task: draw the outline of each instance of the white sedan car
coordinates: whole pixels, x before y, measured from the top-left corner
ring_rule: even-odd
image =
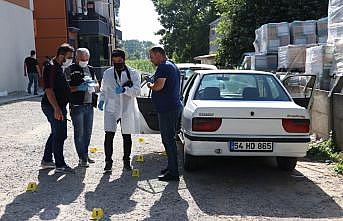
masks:
[[[208,70],[206,71],[197,71],[190,78],[182,93],[182,99],[184,106],[181,124],[180,137],[184,145],[184,169],[189,170],[196,169],[201,156],[260,156],[276,157],[278,165],[281,169],[290,171],[294,169],[297,162],[297,158],[305,156],[310,138],[309,134],[310,128],[310,117],[307,108],[311,96],[307,95],[307,89],[313,90],[313,86],[297,89],[293,88],[296,93],[300,91],[306,92],[307,96],[302,98],[293,99],[288,91],[272,73],[254,71]],[[159,133],[157,116],[152,107],[150,96],[137,98],[142,120],[142,133]],[[225,86],[214,86],[212,85],[224,85]]]

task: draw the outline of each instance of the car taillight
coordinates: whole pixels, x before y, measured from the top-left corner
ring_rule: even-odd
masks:
[[[192,121],[192,129],[193,131],[204,132],[213,132],[217,130],[218,130],[222,123],[222,119],[220,118],[193,118]]]
[[[309,133],[310,129],[310,120],[308,119],[282,119],[282,123],[283,127],[284,128],[286,132],[291,133]]]

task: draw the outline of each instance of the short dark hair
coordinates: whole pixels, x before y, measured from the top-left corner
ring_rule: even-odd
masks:
[[[155,53],[159,53],[164,56],[166,56],[166,52],[162,47],[158,46],[156,46],[152,47],[149,51]]]
[[[31,50],[30,53],[31,57],[32,56],[36,54],[35,50]]]
[[[67,43],[62,44],[58,49],[57,52],[57,56],[62,55],[64,55],[69,52],[74,52],[74,48],[70,45]]]
[[[116,57],[120,57],[124,59],[125,60],[126,58],[125,51],[122,49],[117,48],[113,50],[111,56],[111,58]]]

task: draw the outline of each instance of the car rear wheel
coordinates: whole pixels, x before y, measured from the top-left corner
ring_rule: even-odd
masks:
[[[295,169],[297,162],[297,158],[295,157],[277,157],[277,164],[280,169],[286,171],[293,171]]]
[[[185,152],[184,151],[183,158],[183,162],[184,170],[187,171],[195,171],[198,167],[198,161],[197,157],[190,155]]]

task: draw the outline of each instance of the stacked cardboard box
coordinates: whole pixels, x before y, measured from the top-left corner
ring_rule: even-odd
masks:
[[[303,72],[305,71],[306,53],[306,49],[309,47],[315,46],[313,44],[311,45],[291,45],[280,47],[279,46],[278,61],[278,69],[284,71],[292,71]]]
[[[314,20],[310,20],[306,21],[295,21],[290,24],[291,39],[291,43],[294,45],[309,44],[316,44],[317,42],[316,25],[316,21]]]
[[[277,55],[266,55],[256,54],[251,57],[251,68],[252,70],[269,71],[276,71],[278,63],[277,62]]]
[[[317,33],[318,43],[323,44],[327,43],[328,33],[328,17],[320,19],[317,22]]]
[[[278,51],[278,47],[283,46],[290,44],[290,38],[289,25],[286,21],[281,23],[271,23],[263,25],[258,29],[255,31],[256,37],[254,42],[255,52],[258,54],[276,54]]]
[[[330,90],[331,81],[332,79],[330,75],[332,67],[332,65],[334,61],[334,47],[335,46],[326,44],[308,48],[306,51],[306,64],[305,69],[307,74],[313,74],[317,75],[317,88],[324,90]]]

